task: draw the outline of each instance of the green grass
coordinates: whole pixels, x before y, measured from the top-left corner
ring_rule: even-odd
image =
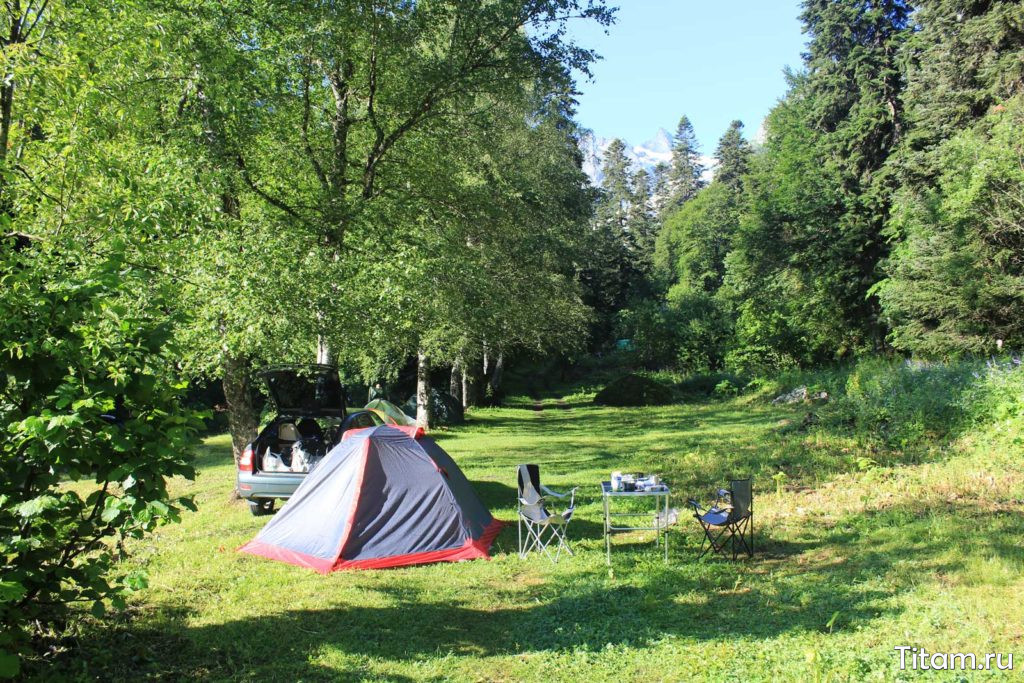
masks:
[[[195,494],[200,511],[130,547],[129,568],[146,568],[151,587],[132,598],[129,609],[101,623],[83,615],[73,647],[47,665],[46,675],[97,676],[107,679],[368,680],[944,680],[998,678],[1000,673],[898,672],[895,645],[915,645],[935,651],[1014,652],[1024,668],[1024,619],[1021,615],[1024,472],[1019,457],[1020,421],[1006,421],[921,457],[869,450],[829,427],[803,432],[797,426],[808,408],[775,407],[751,398],[644,409],[596,408],[574,394],[566,411],[548,399],[539,413],[526,398],[513,408],[474,410],[467,425],[434,435],[466,471],[497,518],[514,520],[514,469],[519,462],[538,462],[545,482],[554,488],[579,485],[582,504],[569,528],[577,554],[554,566],[542,557],[517,558],[515,526],[501,532],[491,560],[366,572],[339,572],[328,576],[234,552],[264,524],[230,496],[234,476],[227,437],[210,438],[199,448],[197,480],[174,485]],[[758,553],[753,561],[695,560],[699,528],[684,516],[671,533],[670,563],[666,566],[646,535],[616,537],[611,571],[605,565],[597,483],[612,470],[659,472],[673,486],[678,508],[690,494],[705,498],[732,473],[755,476]],[[772,474],[785,472],[779,491]]]

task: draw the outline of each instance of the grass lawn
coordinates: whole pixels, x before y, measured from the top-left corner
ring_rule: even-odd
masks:
[[[50,665],[50,674],[99,676],[104,679],[185,678],[256,680],[944,680],[1001,678],[1006,673],[898,672],[895,645],[923,646],[930,651],[1015,653],[1016,676],[1024,666],[1024,617],[1021,612],[1024,477],[1016,425],[1007,424],[924,454],[875,453],[828,429],[796,430],[807,408],[776,407],[745,399],[645,409],[597,408],[574,395],[536,411],[528,398],[511,408],[476,410],[466,426],[436,433],[439,443],[457,459],[497,518],[515,520],[514,465],[534,461],[552,488],[579,486],[582,504],[569,528],[577,554],[554,566],[543,557],[517,558],[515,525],[501,532],[491,560],[366,572],[338,572],[329,576],[234,552],[266,522],[229,497],[235,479],[227,437],[209,438],[198,451],[199,478],[175,486],[195,493],[200,511],[130,547],[130,565],[147,569],[151,587],[135,596],[128,610],[101,623],[83,616],[77,648]],[[670,563],[665,566],[649,535],[616,537],[611,571],[605,564],[598,482],[614,469],[660,473],[674,488],[673,505],[682,508],[690,494],[705,498],[733,472],[755,476],[758,553],[753,561],[695,560],[700,528],[683,514],[671,533]]]

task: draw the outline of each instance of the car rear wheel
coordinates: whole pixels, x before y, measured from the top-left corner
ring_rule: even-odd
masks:
[[[261,516],[268,515],[273,513],[275,503],[274,499],[262,499],[258,500],[250,500],[248,503],[250,511],[253,516]]]

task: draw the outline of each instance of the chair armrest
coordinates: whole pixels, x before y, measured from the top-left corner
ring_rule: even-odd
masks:
[[[550,489],[542,484],[540,488],[543,493],[557,498],[561,499],[568,496],[575,491],[579,487],[574,487],[571,491],[564,493],[559,493]]]
[[[570,497],[570,501],[569,506],[570,508],[574,507],[575,498],[575,494],[579,487],[574,487],[570,490],[564,493],[559,493],[550,489],[542,484],[541,487],[541,491],[546,494],[561,500],[566,497]]]
[[[687,504],[690,506],[699,514],[701,510],[701,506],[699,502],[692,498],[687,500]]]

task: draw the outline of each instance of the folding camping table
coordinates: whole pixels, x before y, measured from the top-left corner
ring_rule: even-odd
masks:
[[[612,532],[633,531],[657,531],[655,546],[663,543],[665,563],[668,563],[668,537],[667,528],[668,524],[670,488],[663,484],[659,489],[644,491],[614,491],[609,480],[601,483],[604,511],[604,532],[606,544],[606,562],[610,567],[611,561],[611,536]],[[612,518],[637,517],[649,517],[652,512],[611,512],[611,500],[618,498],[633,499],[642,497],[654,498],[654,521],[652,526],[617,526],[612,524]],[[662,508],[662,499],[664,503]]]

